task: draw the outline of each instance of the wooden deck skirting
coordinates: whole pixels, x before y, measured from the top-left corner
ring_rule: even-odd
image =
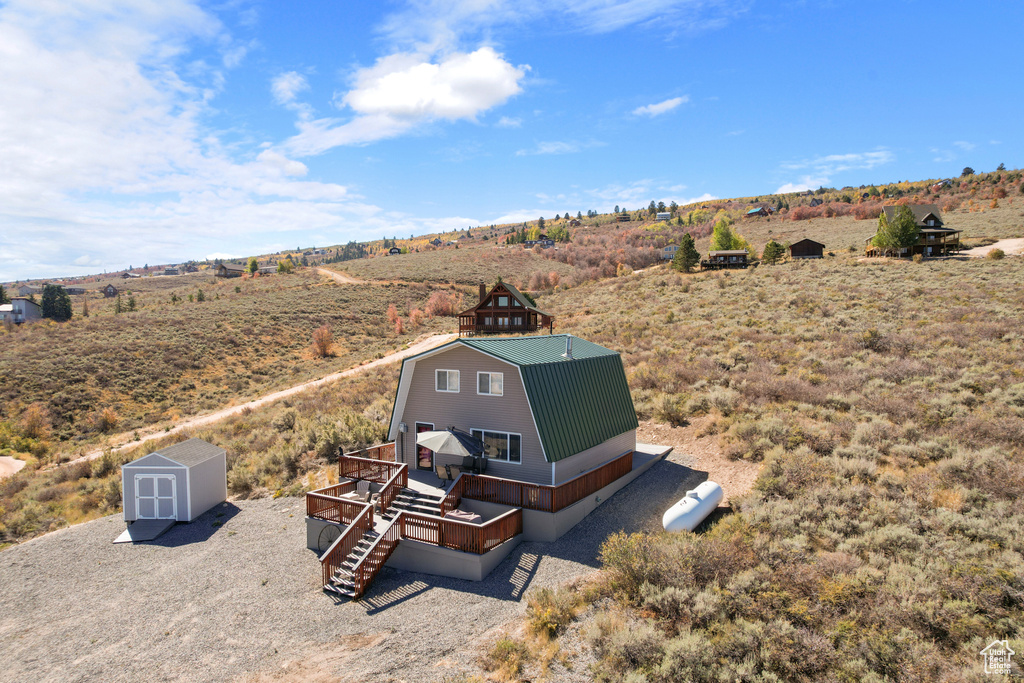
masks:
[[[373,528],[372,511],[372,506],[364,503],[362,512],[358,515],[339,537],[321,557],[323,586],[327,586],[341,565],[366,533]]]
[[[632,471],[633,451],[629,451],[616,459],[602,466],[556,486],[533,484],[486,476],[462,473],[442,501],[441,506],[442,515],[458,507],[462,497],[552,513],[556,512],[576,503]]]

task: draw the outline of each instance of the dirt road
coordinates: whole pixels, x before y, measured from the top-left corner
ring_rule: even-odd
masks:
[[[986,257],[993,249],[1000,249],[1004,251],[1006,255],[1019,255],[1024,254],[1024,238],[1014,238],[997,241],[993,244],[962,251],[961,254],[971,257]]]
[[[116,443],[112,450],[117,451],[127,447],[135,446],[153,439],[215,423],[245,410],[256,408],[300,392],[364,372],[369,369],[401,360],[457,338],[457,334],[432,335],[419,341],[405,349],[364,364],[291,387],[239,405],[229,407],[213,413],[194,417],[180,422],[166,431],[157,431],[143,435],[138,441],[131,441],[132,434],[124,433],[111,438],[110,443]],[[101,447],[65,464],[69,465],[98,458],[106,451]]]
[[[19,471],[25,466],[25,461],[20,460],[7,456],[0,456],[0,479],[10,476]]]
[[[365,284],[366,282],[352,277],[347,274],[327,269],[319,268],[313,268],[314,272],[319,275],[324,275],[329,277],[341,284]]]

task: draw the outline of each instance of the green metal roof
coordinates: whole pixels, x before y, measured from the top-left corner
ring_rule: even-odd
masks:
[[[622,433],[637,428],[638,423],[620,356],[614,351],[570,335],[477,339],[464,339],[459,342],[519,366],[531,408],[548,461],[554,462],[588,449]],[[567,340],[572,337],[572,359],[565,357]]]

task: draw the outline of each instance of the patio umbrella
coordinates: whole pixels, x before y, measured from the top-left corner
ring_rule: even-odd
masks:
[[[417,434],[417,445],[425,447],[437,453],[461,456],[478,456],[483,454],[485,450],[485,445],[483,441],[461,430],[450,429],[438,431],[428,431]]]

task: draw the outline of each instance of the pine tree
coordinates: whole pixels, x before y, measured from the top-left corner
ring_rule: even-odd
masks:
[[[785,249],[782,244],[779,243],[774,240],[770,240],[765,246],[762,255],[762,260],[770,264],[774,264],[783,258],[785,253]]]
[[[48,318],[59,322],[63,322],[72,318],[72,307],[70,298],[65,289],[59,285],[47,284],[43,289],[41,305],[41,313],[43,318]]]
[[[734,237],[730,227],[729,223],[726,219],[722,219],[715,224],[710,247],[710,251],[729,250],[733,248]]]
[[[672,262],[672,267],[677,270],[684,272],[690,272],[695,265],[699,264],[700,257],[699,253],[696,249],[692,236],[688,233],[684,233],[680,241],[680,247],[676,252]]]
[[[0,304],[6,304],[11,303],[10,298],[6,291],[2,285],[0,285]]]

